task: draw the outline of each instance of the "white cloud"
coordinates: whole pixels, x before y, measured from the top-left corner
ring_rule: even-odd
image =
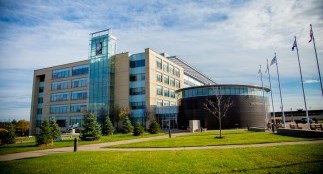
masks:
[[[313,83],[319,83],[319,81],[317,80],[305,80],[304,83],[310,83],[308,84]]]
[[[132,53],[142,52],[144,48],[150,47],[154,50],[180,56],[219,83],[261,84],[257,73],[259,63],[265,68],[266,59],[272,60],[275,51],[277,55],[283,95],[287,92],[291,86],[298,86],[300,81],[299,70],[296,53],[291,51],[293,36],[297,35],[301,63],[304,79],[313,79],[317,78],[316,62],[312,44],[308,44],[309,36],[309,23],[313,24],[315,39],[321,66],[323,62],[322,55],[323,39],[323,10],[321,1],[299,1],[293,0],[279,1],[273,0],[269,1],[253,0],[240,3],[236,1],[138,1],[80,2],[66,1],[36,2],[32,4],[13,1],[13,6],[18,10],[6,9],[4,4],[0,10],[0,17],[10,15],[15,19],[11,22],[0,20],[0,68],[5,71],[7,69],[35,69],[87,59],[89,33],[107,28],[112,28],[112,32],[118,39],[118,52],[130,51]],[[271,70],[273,85],[273,90],[277,91],[277,82],[276,68],[272,65]],[[301,98],[293,101],[292,94],[288,94],[286,101],[290,105],[295,105],[295,101],[301,101]],[[17,79],[27,79],[29,86],[32,81],[32,76]],[[21,95],[29,96],[31,92],[31,87]],[[15,91],[9,91],[7,96],[15,96]],[[265,86],[269,86],[267,77],[264,76]],[[320,105],[321,101],[317,100],[316,105]],[[22,114],[28,115],[30,113],[26,112]]]

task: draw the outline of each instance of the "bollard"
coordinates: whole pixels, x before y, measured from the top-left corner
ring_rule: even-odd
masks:
[[[169,128],[169,138],[171,138],[171,130]]]
[[[203,128],[201,126],[200,132],[203,132]]]
[[[78,151],[77,150],[77,138],[75,138],[74,141],[74,152]]]

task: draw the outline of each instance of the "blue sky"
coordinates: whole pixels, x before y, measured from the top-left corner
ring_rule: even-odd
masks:
[[[309,0],[305,1],[293,0],[253,0],[245,1],[241,0],[195,1],[182,0],[172,1],[127,1],[123,0],[107,1],[46,1],[0,0],[0,120],[17,119],[29,119],[33,72],[36,69],[87,59],[89,33],[108,28],[112,28],[112,32],[118,39],[118,52],[138,53],[149,47],[157,51],[179,56],[221,84],[243,84],[260,85],[260,79],[258,73],[258,66],[266,67],[266,59],[272,60],[276,51],[278,61],[284,106],[285,110],[304,108],[297,58],[296,53],[291,51],[294,36],[297,36],[304,81],[308,109],[323,109],[323,100],[321,93],[313,45],[308,43],[309,37],[309,24],[312,23],[315,37],[321,71],[323,67],[323,4],[321,0]],[[275,110],[279,110],[280,102],[276,71],[275,66],[271,66],[272,85]],[[264,86],[269,86],[268,77],[264,75]]]

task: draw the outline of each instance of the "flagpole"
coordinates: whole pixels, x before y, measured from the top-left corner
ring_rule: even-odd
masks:
[[[268,58],[267,61],[267,67],[269,78],[269,80],[271,92],[272,107],[273,111],[274,123],[274,129],[276,125],[275,111],[274,110],[273,97],[271,85],[271,79],[270,72],[268,64]]]
[[[309,117],[307,107],[306,101],[304,88],[302,74],[300,61],[299,56],[298,48],[296,38],[296,36],[293,37],[295,38],[294,45],[296,45],[296,48],[298,60],[299,68],[301,79],[302,88],[304,101],[305,108],[306,112],[306,116],[307,120],[308,130],[310,130]]]
[[[264,95],[264,89],[263,80],[262,76],[261,65],[259,65],[260,69],[259,70],[261,77],[261,81],[263,96],[263,102],[265,114],[265,130],[267,127],[268,119],[267,116],[268,118],[267,114],[267,110],[266,103]]]
[[[322,98],[323,96],[323,88],[322,81],[321,77],[319,64],[318,59],[316,48],[314,36],[314,34],[312,30],[312,24],[310,24],[311,29],[312,33],[313,44],[315,52],[316,59],[317,63],[318,72],[320,81],[321,88]]]
[[[285,117],[283,105],[282,96],[281,92],[280,79],[278,67],[278,60],[276,56],[276,51],[275,54],[276,62],[275,60],[276,63],[276,67],[278,78],[279,89],[280,93],[281,104],[281,108],[283,120],[284,129],[285,127]]]

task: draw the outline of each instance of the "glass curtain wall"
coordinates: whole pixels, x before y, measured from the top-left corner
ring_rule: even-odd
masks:
[[[116,40],[113,36],[109,34],[109,30],[106,30],[90,34],[90,51],[89,56],[90,62],[89,99],[89,110],[97,116],[109,113],[111,107],[110,104],[111,102],[110,97],[111,93],[110,88],[112,85],[110,76],[111,70],[111,56],[115,55],[116,51]]]
[[[130,73],[130,79],[131,77],[129,89],[130,87],[130,106],[132,118],[132,123],[140,122],[144,127],[146,123],[146,93],[145,72],[145,54],[143,53],[138,53],[140,54],[135,54],[130,56],[129,58],[130,64],[129,63]]]

